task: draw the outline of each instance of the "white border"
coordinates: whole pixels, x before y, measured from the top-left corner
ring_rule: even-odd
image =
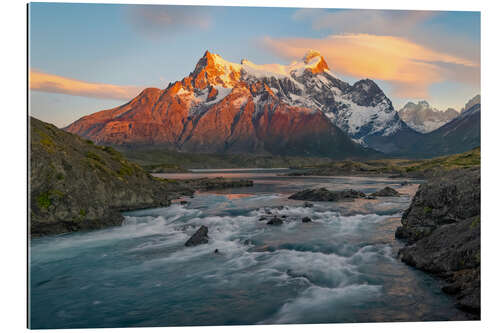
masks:
[[[481,47],[482,81],[482,198],[482,256],[483,313],[481,322],[420,323],[306,325],[203,327],[166,328],[170,332],[251,332],[258,330],[278,332],[326,331],[337,330],[344,332],[416,332],[442,330],[452,330],[456,332],[465,332],[489,330],[499,331],[498,280],[500,276],[498,259],[499,245],[498,239],[500,222],[496,191],[500,190],[497,174],[500,161],[498,132],[500,125],[500,86],[498,33],[500,29],[499,2],[483,0],[470,1],[446,0],[424,0],[403,2],[395,0],[379,0],[375,2],[367,0],[338,0],[334,2],[323,0],[289,0],[285,1],[271,0],[244,1],[240,0],[156,1],[144,1],[136,0],[124,1],[108,0],[104,3],[141,3],[164,4],[219,5],[290,7],[405,9],[449,10],[468,10],[481,11],[482,34]],[[1,218],[2,228],[0,250],[2,270],[1,277],[0,326],[4,332],[26,331],[26,133],[26,9],[24,0],[2,1],[2,57],[1,85],[2,99],[1,125],[2,161]],[[165,328],[131,329],[131,332],[164,332]],[[117,328],[116,329],[82,330],[88,332],[116,332]],[[75,330],[60,330],[56,332],[75,332]],[[76,2],[72,1],[52,1],[57,2]]]

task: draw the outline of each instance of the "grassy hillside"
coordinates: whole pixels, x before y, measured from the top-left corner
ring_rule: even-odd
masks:
[[[353,175],[357,174],[364,175],[394,174],[404,176],[424,176],[438,172],[461,168],[466,168],[480,166],[480,147],[464,153],[428,159],[415,160],[403,159],[384,159],[368,161],[349,161],[331,162],[310,167],[304,168],[300,171],[293,173],[303,175]]]
[[[317,157],[299,157],[245,154],[217,154],[193,153],[179,152],[164,150],[130,149],[118,148],[127,159],[140,165],[150,172],[181,172],[187,169],[224,168],[255,168],[308,167],[332,161],[333,159]]]

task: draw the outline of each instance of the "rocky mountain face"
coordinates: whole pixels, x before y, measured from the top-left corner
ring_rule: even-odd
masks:
[[[468,151],[480,146],[480,113],[481,107],[479,95],[469,101],[464,109],[458,116],[439,128],[422,136],[418,141],[409,143],[406,149],[407,155],[411,156],[428,157],[443,155],[448,155]]]
[[[61,130],[52,125],[30,117],[30,233],[32,237],[82,230],[93,229],[122,224],[123,218],[119,211],[169,205],[171,199],[177,198],[182,195],[190,195],[197,189],[219,188],[251,185],[250,181],[228,181],[221,179],[203,179],[188,181],[162,181],[154,178],[137,165],[128,161],[118,152],[110,147],[98,146],[73,134]]]
[[[402,216],[402,226],[397,229],[396,237],[406,240],[407,245],[400,250],[399,255],[404,262],[419,269],[435,274],[444,279],[446,283],[442,290],[456,297],[458,307],[479,317],[480,311],[480,167],[464,169],[457,169],[428,179],[427,183],[421,185],[414,197],[410,206]]]
[[[308,51],[303,58],[286,66],[274,64],[260,66],[244,59],[239,64],[226,61],[218,55],[207,51],[199,61],[192,72],[182,80],[172,83],[165,89],[147,88],[126,105],[85,116],[64,129],[93,140],[98,143],[139,146],[163,146],[181,151],[204,152],[219,152],[270,153],[284,155],[318,155],[342,158],[348,157],[365,156],[370,153],[369,146],[384,152],[398,151],[399,141],[393,139],[399,135],[414,136],[418,134],[401,121],[391,102],[374,82],[368,79],[359,81],[352,85],[340,80],[333,75],[321,54],[315,51]]]
[[[419,101],[418,103],[408,102],[399,112],[400,118],[410,127],[416,131],[422,133],[428,133],[444,125],[459,115],[459,114],[455,109],[449,108],[445,111],[441,111],[433,107],[431,107],[429,103],[425,101]]]

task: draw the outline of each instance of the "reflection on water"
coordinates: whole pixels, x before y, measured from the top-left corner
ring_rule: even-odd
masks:
[[[316,323],[466,319],[463,314],[454,308],[452,300],[442,293],[436,280],[401,263],[395,256],[401,244],[393,238],[402,213],[409,203],[418,185],[402,186],[401,180],[385,178],[338,177],[285,177],[273,172],[223,172],[226,177],[249,177],[255,181],[255,186],[200,193],[186,200],[187,204],[176,203],[169,207],[127,212],[123,226],[91,232],[83,232],[33,240],[31,246],[31,324],[33,328],[156,326],[292,323]],[[334,189],[354,188],[369,193],[388,185],[407,195],[373,200],[359,199],[349,202],[318,202],[312,207],[304,207],[302,202],[287,199],[291,193],[306,188],[321,186]],[[209,244],[186,248],[184,243],[202,224],[209,228]],[[280,216],[286,222],[280,226],[268,226],[262,216]],[[312,223],[302,223],[303,217],[310,217]],[[201,175],[212,177],[222,173],[216,172]],[[169,178],[185,176],[166,174]]]

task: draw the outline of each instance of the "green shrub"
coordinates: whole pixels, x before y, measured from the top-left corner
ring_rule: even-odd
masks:
[[[100,146],[101,149],[105,152],[115,157],[120,157],[122,156],[120,152],[119,152],[113,148],[109,146]]]
[[[97,161],[101,163],[103,163],[103,162],[100,156],[93,152],[90,152],[90,151],[86,153],[86,157]]]
[[[479,226],[480,222],[480,218],[479,216],[477,217],[472,221],[471,226],[470,224],[471,229],[473,228],[477,228],[475,227]]]
[[[50,193],[48,192],[42,192],[36,199],[37,203],[39,208],[44,209],[48,209],[48,208],[52,203],[50,197]]]

